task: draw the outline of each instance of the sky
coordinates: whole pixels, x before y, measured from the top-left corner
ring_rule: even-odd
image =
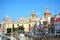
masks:
[[[3,20],[6,16],[7,14],[11,20],[17,20],[22,17],[29,18],[32,11],[33,9],[35,13],[36,14],[38,15],[38,17],[43,18],[44,17],[44,13],[47,7],[49,9],[52,15],[56,15],[60,13],[60,0],[0,0],[0,21],[4,21]]]

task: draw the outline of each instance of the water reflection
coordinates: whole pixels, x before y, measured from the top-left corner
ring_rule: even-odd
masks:
[[[2,40],[1,36],[0,35],[0,40]]]
[[[0,36],[0,40],[11,40],[8,38],[4,37]]]

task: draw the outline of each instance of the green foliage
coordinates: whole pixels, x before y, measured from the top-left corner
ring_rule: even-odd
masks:
[[[7,28],[7,33],[11,33],[11,28]]]
[[[51,33],[54,33],[55,31],[54,23],[53,25],[52,23],[51,29]]]
[[[24,33],[24,27],[23,26],[20,26],[18,27],[19,33]]]
[[[19,30],[24,30],[24,27],[23,26],[19,26],[18,29]]]
[[[7,33],[11,33],[11,30],[14,34],[17,30],[19,33],[24,33],[24,27],[22,26],[17,27],[19,28],[14,28],[14,23],[12,28],[7,28]]]
[[[17,28],[13,28],[13,31],[17,31]]]
[[[14,28],[14,23],[13,25],[13,29],[12,27],[13,32],[17,31],[18,29],[19,28]]]

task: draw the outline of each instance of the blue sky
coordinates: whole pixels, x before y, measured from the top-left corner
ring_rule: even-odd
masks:
[[[17,20],[21,17],[24,16],[22,17],[29,18],[32,10],[34,10],[35,14],[37,14],[38,16],[38,13],[40,18],[44,16],[44,14],[46,7],[48,7],[52,15],[54,15],[60,13],[60,0],[0,0],[0,21],[4,21],[3,20],[7,14],[12,20]]]

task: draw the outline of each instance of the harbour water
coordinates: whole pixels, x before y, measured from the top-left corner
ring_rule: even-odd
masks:
[[[0,36],[0,40],[11,40],[5,37]]]
[[[0,35],[0,40],[2,40],[1,36]]]

